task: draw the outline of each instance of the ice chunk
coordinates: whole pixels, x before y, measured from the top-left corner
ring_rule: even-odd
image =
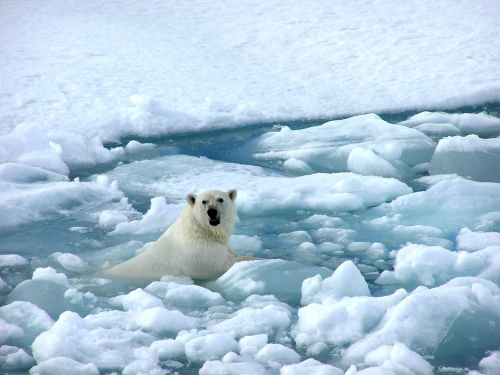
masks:
[[[267,133],[261,136],[258,140],[255,157],[259,159],[271,160],[296,158],[308,164],[315,170],[335,172],[342,172],[347,170],[347,164],[348,156],[354,148],[361,147],[375,152],[382,158],[388,160],[400,160],[410,166],[429,161],[435,147],[435,143],[421,132],[401,126],[389,124],[375,114],[351,117],[347,119],[328,122],[322,125],[289,132]]]
[[[500,369],[500,351],[492,351],[494,352],[490,352],[488,356],[482,359],[479,363],[479,369],[486,375],[494,375],[498,374],[498,369]]]
[[[2,293],[10,290],[11,289],[10,285],[8,285],[0,276],[0,293]]]
[[[238,208],[241,212],[254,215],[301,210],[312,210],[321,212],[350,211],[380,204],[412,191],[407,185],[395,179],[388,179],[376,176],[362,176],[351,173],[328,174],[324,173],[295,177],[286,177],[262,168],[254,166],[223,162],[183,155],[171,155],[152,160],[139,161],[117,167],[107,174],[110,178],[118,180],[122,189],[128,194],[145,194],[155,196],[167,196],[183,203],[187,191],[197,192],[215,187],[222,190],[238,189]]]
[[[437,174],[439,175],[425,176],[421,177],[414,180],[414,184],[418,184],[422,186],[426,189],[429,187],[434,185],[442,181],[458,179],[463,179],[463,177],[461,177],[456,174]]]
[[[500,245],[500,233],[494,232],[474,232],[465,227],[461,229],[456,238],[456,250],[464,250],[470,252],[472,252],[484,249],[489,246]]]
[[[240,354],[244,357],[252,357],[260,351],[263,347],[267,345],[268,341],[268,334],[257,334],[259,335],[243,336],[239,341]]]
[[[274,335],[286,329],[291,324],[291,314],[288,309],[274,305],[270,305],[260,309],[248,308],[240,309],[230,318],[214,325],[207,327],[207,331],[212,333],[227,333],[232,335],[237,339],[250,335],[265,334]]]
[[[69,271],[75,272],[79,272],[79,273],[87,271],[89,269],[89,265],[79,257],[74,254],[57,252],[50,255],[49,258],[53,259],[61,265],[65,269]]]
[[[301,290],[302,294],[301,305],[307,305],[313,303],[329,303],[347,296],[370,296],[371,294],[365,280],[356,266],[350,261],[346,261],[339,266],[331,276],[323,280],[320,274],[311,278],[304,280]]]
[[[163,336],[171,336],[177,334],[179,331],[192,329],[197,327],[198,323],[196,319],[187,316],[176,310],[171,311],[161,307],[153,307],[140,312],[134,315],[130,323],[129,327],[133,329],[139,329],[145,332],[150,332],[156,335]]]
[[[13,353],[9,353],[6,357],[3,367],[4,370],[27,369],[35,365],[36,363],[34,359],[22,349],[17,350],[19,351]]]
[[[386,160],[377,155],[371,150],[359,147],[355,147],[349,154],[347,161],[347,170],[363,175],[372,175],[377,176],[398,178],[399,174],[396,168]]]
[[[34,375],[38,374],[43,375],[66,375],[70,374],[75,375],[99,375],[99,371],[96,365],[92,363],[84,364],[67,357],[56,357],[58,358],[53,358],[46,361],[42,362],[30,369],[30,375]]]
[[[110,235],[127,234],[139,234],[163,232],[172,224],[177,220],[185,204],[167,204],[164,197],[156,197],[151,199],[151,207],[143,217],[139,220],[135,220],[128,222],[128,218],[118,223]]]
[[[306,163],[304,161],[293,158],[289,158],[291,159],[287,159],[283,164],[283,166],[286,170],[299,174],[309,174],[314,173],[314,170]]]
[[[115,210],[105,210],[100,214],[99,219],[99,226],[100,226],[107,229],[114,229],[119,223],[128,222],[129,218],[123,213],[119,211]]]
[[[429,166],[429,172],[431,175],[444,174],[455,174],[478,181],[483,181],[500,182],[500,139],[482,139],[475,135],[471,135],[464,137],[452,137],[446,138],[440,141],[436,149]]]
[[[406,226],[402,225],[398,225],[392,229],[393,233],[400,236],[407,238],[413,238],[422,235],[437,237],[441,237],[444,235],[442,230],[438,228],[430,226],[422,225]]]
[[[500,322],[498,311],[491,312],[490,305],[491,297],[482,300],[478,299],[472,288],[478,279],[471,278],[462,280],[461,285],[448,284],[428,290],[422,289],[408,296],[394,307],[389,309],[374,331],[352,345],[346,351],[343,360],[344,364],[358,363],[370,352],[383,345],[393,345],[398,342],[416,350],[419,355],[433,355],[441,360],[446,357],[449,364],[464,365],[465,358],[460,354],[463,347],[467,345],[470,353],[483,353],[489,347],[493,345],[491,329],[498,331],[496,327]],[[482,292],[489,289],[483,287]],[[451,341],[448,337],[455,337]]]
[[[0,268],[15,268],[24,266],[29,264],[29,261],[25,258],[19,255],[15,254],[2,254],[4,255],[0,255]]]
[[[114,153],[104,147],[99,137],[88,138],[72,132],[62,131],[51,131],[47,134],[50,142],[57,145],[55,149],[69,168],[73,171],[74,170],[94,167],[101,164],[108,164],[113,163],[116,159]]]
[[[307,347],[310,354],[315,354],[316,349],[323,350],[326,346],[318,346],[318,342],[337,346],[352,343],[360,339],[377,325],[389,308],[396,305],[408,295],[405,290],[401,289],[392,295],[381,297],[358,297],[344,298],[338,302],[328,300],[329,304],[321,304],[313,303],[298,310],[299,320],[292,330],[292,334],[298,346]]]
[[[267,373],[267,372],[263,365],[257,362],[244,362],[226,363],[219,361],[207,361],[199,371],[199,375],[218,375],[222,374],[233,375],[244,375],[248,374],[257,375],[263,375]]]
[[[137,141],[133,140],[132,139],[125,147],[126,152],[129,153],[141,153],[148,152],[153,150],[157,147],[155,144],[149,143],[141,143]]]
[[[232,235],[229,240],[229,245],[237,252],[242,255],[250,255],[258,252],[262,250],[262,243],[257,235],[252,237],[241,235]]]
[[[82,363],[95,363],[99,368],[108,369],[121,369],[134,358],[134,350],[146,344],[148,345],[154,341],[153,336],[143,332],[124,329],[128,322],[130,313],[118,312],[97,314],[83,319],[75,313],[67,311],[62,314],[52,328],[38,336],[32,344],[33,354],[38,363],[59,357],[66,357]]]
[[[324,364],[312,358],[310,358],[300,363],[293,365],[287,365],[283,366],[280,370],[280,375],[300,375],[304,374],[315,375],[344,375],[344,372],[340,369],[336,367],[330,365]]]
[[[411,286],[422,285],[429,287],[443,284],[453,278],[461,276],[476,276],[485,267],[485,262],[478,254],[470,254],[466,252],[453,252],[438,246],[430,246],[411,244],[399,250],[396,257],[394,271],[384,271],[376,281],[377,284],[383,284],[403,283]]]
[[[4,320],[0,318],[0,345],[2,345],[7,342],[16,341],[21,339],[24,337],[24,333],[23,329],[16,325],[8,323]]]
[[[60,156],[50,145],[46,133],[42,127],[34,123],[22,123],[15,128],[11,133],[0,137],[0,163],[14,162],[44,169],[64,175],[69,175],[69,169]]]
[[[46,312],[30,302],[20,301],[16,301],[7,305],[0,307],[0,318],[21,328],[24,334],[21,340],[23,344],[30,345],[35,338],[43,332],[48,330],[53,326],[54,322]]]
[[[459,136],[463,135],[461,131],[455,126],[451,124],[447,123],[426,123],[419,125],[415,126],[414,128],[422,132],[428,136],[436,142],[445,137],[452,136]]]
[[[164,307],[163,302],[158,298],[150,294],[139,288],[131,292],[125,296],[122,302],[125,311],[143,311],[155,307]]]
[[[148,291],[161,299],[166,303],[170,305],[189,307],[207,307],[225,304],[225,300],[219,293],[213,292],[203,287],[196,285],[178,284],[178,278],[176,278],[171,281],[153,282],[145,288]],[[166,277],[161,280],[168,280]]]
[[[305,231],[294,231],[296,232],[287,233],[283,233],[278,235],[278,240],[286,243],[292,245],[298,245],[302,243],[303,242],[311,242],[312,240],[311,236]]]
[[[155,375],[166,375],[167,371],[158,366],[157,362],[149,360],[139,359],[127,365],[122,371],[122,375],[136,375],[140,374]]]
[[[397,218],[396,214],[401,216],[396,223],[404,225],[426,225],[436,227],[442,230],[448,229],[453,230],[476,223],[479,217],[491,211],[493,207],[500,207],[500,184],[479,182],[459,179],[455,180],[441,181],[427,190],[399,197],[393,201],[375,208],[372,212],[388,217],[385,221]]]
[[[68,289],[68,287],[54,282],[50,280],[42,280],[26,280],[17,285],[12,291],[6,299],[6,303],[11,303],[17,301],[27,301],[39,307],[50,315],[50,318],[57,319],[62,312],[76,308],[74,307],[64,298],[64,294]]]
[[[67,176],[40,168],[16,163],[6,163],[0,165],[0,181],[16,183],[50,182],[69,181]]]
[[[185,355],[185,351],[184,344],[176,340],[172,339],[165,339],[163,340],[154,341],[150,346],[149,349],[155,353],[161,361],[176,359],[182,359]]]
[[[393,346],[385,345],[367,354],[365,358],[365,363],[371,366],[379,366],[393,370],[394,367],[402,366],[416,374],[429,375],[433,375],[433,367],[418,354],[408,348],[403,344],[397,343]],[[399,366],[394,366],[395,363]]]
[[[355,253],[364,252],[368,250],[370,248],[371,244],[370,242],[352,242],[347,246],[347,250],[352,253]]]
[[[207,287],[214,291],[221,293],[224,298],[231,300],[242,300],[253,294],[272,294],[279,298],[288,302],[298,302],[300,299],[300,291],[303,280],[314,275],[319,274],[323,276],[329,276],[332,272],[324,268],[306,266],[298,263],[281,260],[264,260],[260,261],[239,262],[232,266],[225,274],[215,281],[206,284]]]
[[[69,287],[68,279],[66,275],[62,273],[58,273],[54,268],[50,267],[44,268],[38,268],[33,272],[32,280],[44,280],[53,282],[64,286]]]
[[[293,350],[283,345],[279,344],[266,344],[255,356],[255,358],[261,361],[272,361],[284,364],[288,364],[295,363],[300,361],[300,355]]]
[[[475,114],[451,114],[440,112],[421,112],[400,123],[402,125],[413,127],[423,124],[430,123],[442,124],[449,123],[454,125],[464,133],[462,134],[476,134],[482,137],[494,137],[500,135],[500,119],[483,113]]]
[[[119,200],[123,197],[123,193],[111,185],[105,186],[91,182],[81,182],[77,179],[70,182],[65,181],[57,182],[45,182],[22,184],[0,181],[0,227],[12,227],[21,224],[50,219],[55,217],[68,216],[79,211],[87,211],[101,203]]]
[[[221,359],[226,354],[231,351],[236,351],[238,348],[238,344],[231,335],[225,334],[208,334],[208,335],[196,338],[186,343],[185,348],[186,357],[191,361],[196,362],[203,362],[210,360]]]

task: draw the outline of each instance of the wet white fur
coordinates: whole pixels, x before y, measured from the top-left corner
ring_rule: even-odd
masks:
[[[163,275],[184,276],[200,280],[217,278],[224,274],[232,265],[240,261],[257,259],[252,257],[243,257],[239,255],[227,244],[234,227],[237,211],[234,202],[236,195],[236,189],[225,192],[214,190],[202,192],[196,197],[190,193],[186,198],[188,203],[175,223],[148,249],[134,258],[105,271],[109,275],[117,276],[129,279],[147,280],[159,280]],[[217,208],[220,213],[220,224],[215,227],[209,225],[207,212],[208,207]],[[219,202],[221,198],[223,202]]]

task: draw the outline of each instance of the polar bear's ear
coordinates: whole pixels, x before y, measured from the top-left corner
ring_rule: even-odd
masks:
[[[189,205],[194,206],[196,200],[196,196],[193,194],[188,194],[186,197],[186,201],[187,201]]]
[[[228,194],[231,200],[234,202],[236,198],[237,194],[237,190],[236,189],[232,189],[228,191]]]

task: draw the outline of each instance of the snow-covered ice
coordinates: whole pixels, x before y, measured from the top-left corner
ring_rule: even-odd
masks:
[[[436,144],[423,133],[407,127],[391,124],[383,120],[378,116],[372,114],[354,117],[347,119],[328,122],[322,125],[293,131],[265,133],[256,141],[254,157],[259,160],[285,160],[294,159],[302,161],[317,171],[341,172],[349,170],[362,174],[395,177],[406,172],[411,166],[430,161]]]
[[[145,2],[141,0],[71,2],[56,0],[43,3],[7,0],[2,3],[0,45],[0,372],[24,375],[109,374],[138,375],[194,374],[441,375],[493,375],[500,368],[500,158],[499,3],[491,0],[471,2],[443,1],[372,2],[325,1],[301,2]],[[180,215],[187,194],[209,189],[225,190],[238,188],[238,219],[229,242],[233,250],[262,260],[238,263],[219,279],[198,283],[186,277],[165,276],[147,285],[104,276],[102,270],[144,252]]]
[[[446,174],[454,174],[477,181],[483,181],[500,182],[500,138],[486,139],[479,138],[477,135],[469,135],[465,137],[448,137],[440,141],[433,156],[428,169],[431,175]]]

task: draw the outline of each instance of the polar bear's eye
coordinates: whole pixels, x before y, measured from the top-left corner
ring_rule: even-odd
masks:
[[[217,200],[221,203],[223,203],[224,200],[221,198],[220,198]]]
[[[207,202],[208,201],[204,200],[202,202],[203,205],[207,204]]]

